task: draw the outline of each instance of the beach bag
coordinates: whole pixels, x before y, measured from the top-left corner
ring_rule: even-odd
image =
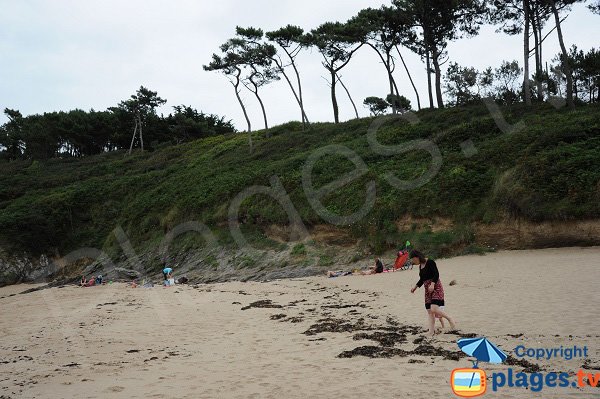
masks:
[[[177,280],[178,285],[179,284],[187,284],[188,282],[189,281],[187,277],[184,276],[180,278]]]

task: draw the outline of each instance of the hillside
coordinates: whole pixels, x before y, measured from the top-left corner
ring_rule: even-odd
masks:
[[[370,255],[399,247],[407,238],[436,257],[487,250],[477,231],[501,233],[493,228],[517,221],[533,226],[548,223],[592,222],[600,217],[600,106],[586,105],[572,111],[540,105],[528,110],[521,106],[501,109],[508,124],[522,123],[521,128],[507,134],[501,131],[485,106],[419,111],[417,124],[401,120],[386,124],[378,130],[377,138],[384,146],[401,145],[415,139],[433,139],[443,158],[440,170],[426,185],[405,191],[393,186],[385,176],[390,172],[399,179],[415,179],[431,166],[431,156],[423,150],[391,155],[375,152],[366,137],[372,117],[339,124],[315,123],[306,132],[295,122],[271,128],[269,137],[262,131],[253,133],[254,149],[250,154],[247,134],[217,136],[128,156],[123,151],[82,158],[50,160],[46,162],[18,161],[0,164],[0,245],[5,257],[59,257],[83,247],[100,248],[120,264],[126,257],[113,231],[119,225],[142,260],[145,271],[152,274],[160,268],[159,245],[167,233],[183,222],[198,221],[208,225],[222,248],[219,252],[205,247],[201,234],[187,233],[174,240],[168,260],[196,271],[197,279],[226,279],[216,274],[220,266],[227,268],[227,280],[239,276],[243,268],[248,277],[278,275],[283,265],[303,267],[304,273],[361,262]],[[317,149],[333,144],[344,146],[355,152],[369,169],[357,179],[322,198],[327,210],[343,216],[360,210],[366,200],[366,183],[375,182],[376,196],[371,210],[351,225],[332,226],[311,207],[302,184],[303,164]],[[259,252],[238,251],[227,225],[229,205],[237,194],[254,185],[269,186],[271,177],[276,175],[314,240],[288,244],[288,216],[277,202],[266,195],[256,195],[243,202],[238,216],[248,240]],[[357,168],[342,155],[325,155],[315,163],[311,178],[316,189]],[[559,240],[523,242],[521,246],[546,246],[600,243],[598,236],[586,238],[573,233]],[[5,280],[15,277],[13,272],[4,270]],[[486,244],[503,247],[500,240]],[[472,140],[473,146],[464,147],[467,140]]]

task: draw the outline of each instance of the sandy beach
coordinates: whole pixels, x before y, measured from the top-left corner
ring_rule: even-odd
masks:
[[[516,360],[514,349],[520,345],[533,348],[588,347],[588,358],[524,359],[520,364],[479,364],[489,375],[512,367],[515,371],[567,372],[572,374],[583,368],[591,373],[600,373],[600,320],[599,315],[600,247],[501,252],[437,260],[446,295],[446,311],[456,319],[459,331],[440,334],[431,339],[422,339],[426,322],[422,289],[411,295],[410,289],[418,279],[417,269],[373,276],[317,277],[259,283],[232,283],[132,289],[122,283],[90,288],[69,286],[19,294],[32,286],[11,286],[0,289],[0,398],[390,398],[454,398],[449,382],[451,370],[472,365],[455,344],[460,337],[485,336]],[[491,386],[485,396],[500,398],[544,397],[551,398],[590,398],[599,396],[600,388],[546,387],[540,392],[508,386],[493,392]]]

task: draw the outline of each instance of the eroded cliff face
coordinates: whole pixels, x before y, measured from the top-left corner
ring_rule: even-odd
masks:
[[[498,223],[488,224],[474,224],[475,241],[481,245],[489,245],[499,249],[532,249],[574,246],[593,246],[600,245],[600,219],[593,220],[573,221],[553,221],[537,223],[520,220],[506,220]]]
[[[492,248],[496,250],[533,249],[579,246],[600,246],[600,219],[596,219],[573,221],[555,221],[535,222],[507,217],[500,221],[492,223],[486,223],[478,222],[472,223],[469,227],[473,235],[473,242],[483,248]],[[451,220],[446,218],[418,218],[407,216],[395,222],[399,229],[406,229],[408,225],[416,232],[427,230],[437,232],[451,231],[456,228],[456,224]]]
[[[175,269],[175,277],[186,276],[193,283],[208,283],[234,281],[263,281],[284,278],[304,277],[318,274],[331,268],[366,268],[368,261],[363,261],[368,254],[357,253],[354,247],[345,247],[316,245],[312,242],[283,244],[280,249],[258,250],[250,248],[240,249],[194,249],[171,254],[166,263]],[[103,259],[82,258],[70,263],[63,258],[50,259],[44,256],[40,259],[24,256],[4,256],[0,264],[0,286],[22,282],[49,283],[51,286],[77,282],[82,275],[88,277],[102,275],[106,280],[117,281],[146,280],[160,283],[162,279],[163,260],[157,250],[129,257],[122,255],[114,259]],[[296,245],[306,246],[306,251],[300,254],[294,252]]]
[[[44,255],[37,257],[32,256],[25,253],[15,254],[9,254],[0,247],[0,287],[2,286],[24,282],[29,282],[43,278],[49,270],[50,262],[48,257]]]
[[[310,237],[300,242],[287,242],[287,227],[270,226],[265,234],[282,244],[278,247],[265,250],[231,248],[182,250],[169,256],[167,263],[176,270],[178,276],[185,276],[195,283],[208,283],[232,281],[262,281],[283,278],[292,278],[320,274],[327,270],[344,270],[363,269],[371,265],[374,254],[361,240],[353,239],[346,230],[324,226],[316,226],[310,229]],[[68,261],[64,258],[43,255],[36,257],[25,254],[9,254],[0,248],[0,286],[24,282],[35,282],[57,284],[76,282],[83,274],[87,277],[101,275],[110,280],[139,280],[160,281],[163,260],[157,250],[130,256],[122,255],[115,259],[95,259],[83,256]],[[492,224],[475,223],[468,227],[472,233],[472,243],[456,246],[440,252],[445,257],[464,253],[467,246],[473,244],[484,250],[531,249],[574,246],[600,246],[600,220],[536,222],[506,219]],[[451,231],[457,227],[451,220],[438,218],[418,218],[408,217],[397,221],[398,230],[443,232]],[[381,256],[387,266],[392,265],[397,249],[390,249]]]

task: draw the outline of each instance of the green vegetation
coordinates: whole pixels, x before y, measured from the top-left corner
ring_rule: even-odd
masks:
[[[290,253],[293,256],[305,256],[307,252],[306,249],[305,245],[303,243],[299,243],[299,244],[294,245]]]
[[[302,185],[302,169],[307,158],[319,148],[332,144],[346,146],[360,156],[369,169],[364,175],[323,198],[325,208],[340,215],[347,215],[360,209],[366,198],[365,184],[372,180],[376,185],[376,202],[366,216],[349,226],[340,226],[377,252],[395,247],[406,239],[443,255],[452,247],[472,245],[473,235],[468,226],[474,221],[493,222],[507,215],[535,221],[596,218],[600,216],[600,106],[593,104],[570,110],[540,104],[530,108],[518,104],[501,110],[509,125],[522,121],[522,129],[504,134],[483,105],[416,112],[420,122],[414,125],[400,119],[382,126],[376,138],[384,145],[399,145],[415,139],[434,139],[444,159],[439,173],[424,186],[403,192],[387,182],[385,175],[391,173],[401,179],[415,179],[429,167],[432,158],[423,150],[390,156],[378,154],[369,145],[366,134],[373,118],[350,121],[342,124],[314,123],[304,132],[300,121],[270,128],[270,138],[262,132],[253,133],[254,151],[249,153],[246,135],[216,136],[127,156],[121,151],[74,159],[20,160],[0,164],[0,246],[11,252],[62,254],[83,247],[102,248],[113,256],[121,251],[112,230],[120,225],[137,251],[156,251],[164,235],[180,223],[194,220],[207,224],[221,245],[232,248],[235,244],[227,227],[228,210],[233,197],[252,185],[270,186],[270,177],[277,176],[307,227],[326,223],[309,204]],[[256,249],[284,250],[287,246],[266,237],[263,228],[269,225],[288,225],[288,217],[280,205],[269,196],[254,195],[242,203],[239,218],[248,239]],[[327,155],[316,162],[312,175],[313,183],[317,189],[354,169],[354,165],[342,156]],[[406,215],[449,218],[455,222],[454,230],[445,232],[414,231],[411,225],[399,227],[394,223]],[[176,239],[172,246],[187,249],[204,242],[200,234],[188,232]],[[470,139],[477,151],[469,157],[464,155],[460,145]],[[307,248],[296,245],[291,255],[303,255]],[[251,267],[252,261],[244,258],[238,267]],[[319,263],[328,264],[328,255],[320,258]]]
[[[319,257],[318,265],[322,267],[326,267],[331,266],[334,264],[334,259],[330,256],[326,254],[324,254]]]
[[[156,107],[167,102],[154,92],[142,86],[131,98],[105,111],[84,111],[79,109],[66,112],[53,112],[24,116],[17,110],[5,109],[4,113],[10,121],[0,126],[0,160],[66,158],[88,156],[121,149],[129,149],[135,146],[148,149],[153,149],[166,145],[191,141],[200,138],[236,132],[232,123],[216,115],[209,115],[198,111],[189,106],[179,105],[173,107],[173,112],[166,116],[156,114]]]

